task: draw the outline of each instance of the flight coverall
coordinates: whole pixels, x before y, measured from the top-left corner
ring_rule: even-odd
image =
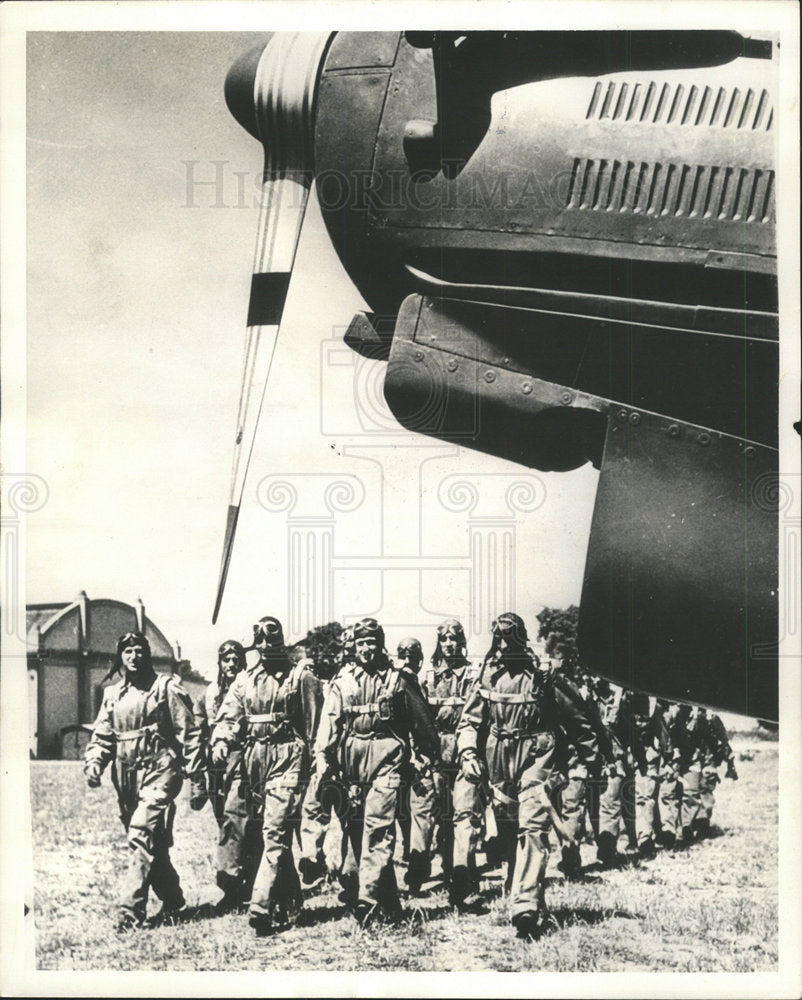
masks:
[[[177,911],[185,904],[180,882],[169,856],[176,800],[185,775],[199,773],[203,767],[201,742],[191,699],[178,678],[168,674],[153,674],[152,680],[139,687],[126,679],[107,688],[84,757],[84,773],[98,776],[112,762],[112,780],[117,792],[121,820],[126,830],[130,859],[119,902],[120,926],[139,926],[145,921],[149,886],[162,902],[164,912]]]
[[[728,764],[727,775],[736,777],[732,752],[724,725],[717,715],[709,715],[702,709],[693,709],[687,723],[687,743],[685,748],[681,778],[683,787],[682,808],[682,833],[684,839],[690,841],[696,836],[705,836],[709,831],[714,802],[714,790],[720,779],[717,768],[726,760]]]
[[[555,685],[552,677],[539,669],[530,655],[497,657],[486,664],[467,701],[457,731],[457,747],[461,762],[467,756],[485,757],[497,826],[508,863],[507,887],[511,895],[512,918],[544,909],[544,879],[549,853],[548,831],[552,819],[546,790],[555,765],[557,731],[562,726],[577,750],[578,760],[594,773],[599,763],[598,741],[592,727],[573,700]]]
[[[596,704],[601,719],[607,730],[612,753],[605,765],[607,780],[606,786],[598,798],[598,815],[596,837],[599,861],[610,863],[616,858],[618,839],[622,829],[627,833],[630,847],[634,849],[637,845],[635,824],[634,779],[630,746],[632,726],[630,701],[622,689],[611,686],[607,694],[596,692]]]
[[[399,796],[397,819],[403,842],[403,859],[407,864],[405,881],[413,894],[419,893],[422,885],[431,875],[431,850],[437,811],[437,803],[439,767],[428,766],[420,759],[413,741],[410,747],[409,759],[403,770]],[[400,657],[393,665],[402,675],[422,696],[420,672],[413,669]]]
[[[249,908],[252,922],[260,921],[277,925],[295,922],[302,906],[301,886],[292,855],[292,834],[299,825],[302,799],[308,780],[311,759],[310,744],[317,727],[322,697],[320,684],[308,660],[292,666],[284,655],[246,668],[234,680],[218,712],[212,738],[213,754],[219,743],[225,743],[230,750],[242,749],[245,795],[230,793],[226,801],[226,814],[234,813],[238,823],[244,807],[250,821],[261,821],[264,848],[253,884]],[[232,855],[230,867],[223,873],[231,886],[244,885],[247,875],[240,856]]]
[[[579,749],[573,745],[570,733],[559,727],[557,731],[557,750],[554,767],[563,776],[559,796],[562,823],[559,835],[563,842],[561,868],[567,876],[578,876],[581,871],[580,843],[583,832],[586,806],[595,832],[597,824],[596,802],[598,798],[598,774],[591,774],[581,756]],[[560,671],[554,671],[551,675],[552,682],[572,702],[594,730],[602,759],[605,763],[612,759],[612,749],[608,733],[602,721],[597,708],[590,696],[586,697],[573,681]]]
[[[319,787],[319,776],[315,768],[311,773],[309,783],[302,803],[300,833],[302,858],[317,863],[323,859],[323,847],[330,823],[332,810],[330,798],[321,803]],[[320,682],[324,704],[328,686],[328,682]]]
[[[467,698],[478,675],[468,661],[453,667],[444,660],[436,667],[429,667],[422,676],[421,689],[434,715],[435,725],[439,738],[440,768],[434,772],[432,794],[416,806],[415,789],[412,793],[412,827],[410,868],[418,856],[428,860],[435,823],[439,823],[442,854],[443,874],[448,879],[456,866],[473,870],[481,836],[486,797],[480,783],[468,779],[460,769],[456,741],[456,731]]]
[[[671,847],[682,839],[682,817],[684,790],[684,778],[693,757],[698,755],[698,750],[694,746],[695,740],[688,728],[689,710],[687,706],[672,704],[663,713],[663,735],[662,757],[659,775],[658,806],[659,810],[660,838],[664,846]],[[695,813],[699,806],[699,794],[698,783],[694,775],[686,791],[690,798],[686,808]]]
[[[218,825],[217,870],[216,882],[230,901],[245,902],[249,897],[263,850],[261,823],[249,808],[244,778],[242,751],[239,747],[232,748],[226,761],[220,765],[214,763],[211,756],[212,739],[217,715],[230,686],[222,689],[213,681],[207,688],[203,699],[196,702],[195,710],[206,752],[207,780],[207,793]],[[231,872],[237,872],[233,878]]]
[[[737,780],[738,776],[735,767],[734,756],[724,724],[719,716],[713,713],[708,713],[703,718],[703,744],[704,748],[700,781],[700,789],[701,809],[695,823],[692,823],[692,832],[705,837],[709,832],[715,801],[715,789],[720,780],[718,769],[723,762],[727,764],[726,777]]]
[[[396,835],[395,829],[401,785],[409,764],[412,745],[424,766],[436,765],[439,742],[429,710],[416,684],[394,667],[387,656],[382,656],[369,666],[349,665],[333,682],[324,706],[324,720],[315,743],[316,766],[324,781],[332,773],[345,787],[348,797],[345,825],[354,857],[358,866],[357,915],[361,917],[373,913],[383,917],[395,917],[400,910],[393,860]]]
[[[232,755],[223,767],[217,767],[211,760],[211,737],[217,713],[228,689],[221,689],[216,681],[212,681],[207,687],[202,698],[195,701],[195,715],[200,732],[206,766],[206,783],[207,795],[219,826],[224,819],[224,809],[228,788],[232,779],[238,775],[239,768],[235,766],[241,759],[239,754]]]
[[[300,834],[302,853],[301,866],[305,863],[317,874],[326,863],[323,848],[333,814],[343,829],[347,801],[347,795],[343,786],[330,775],[325,780],[325,787],[321,787],[321,781],[324,777],[315,766],[312,771],[308,787],[303,801]],[[348,851],[347,838],[342,828],[339,855],[335,871],[346,882],[356,879],[356,866],[352,854]],[[323,730],[321,738],[325,743],[328,737],[326,731],[330,723],[328,715],[322,711],[314,743]],[[333,679],[321,681],[324,706]]]
[[[632,731],[633,735],[632,750],[635,768],[636,839],[639,851],[644,855],[651,855],[654,850],[657,827],[657,801],[663,750],[667,748],[667,741],[662,714],[658,708],[650,712],[648,696],[637,693],[633,697]]]

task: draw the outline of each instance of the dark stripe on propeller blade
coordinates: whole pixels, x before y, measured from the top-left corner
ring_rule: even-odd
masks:
[[[275,273],[257,273],[252,276],[251,290],[247,324],[250,327],[258,326],[279,325],[284,309],[291,272],[277,272]]]

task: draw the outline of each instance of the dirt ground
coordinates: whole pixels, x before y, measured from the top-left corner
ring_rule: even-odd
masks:
[[[301,924],[270,938],[255,938],[243,911],[214,917],[211,906],[221,895],[215,885],[215,822],[210,810],[190,812],[186,787],[179,798],[173,855],[189,904],[188,918],[176,926],[160,926],[117,936],[112,929],[119,876],[128,859],[113,790],[106,775],[100,790],[87,790],[78,762],[31,762],[37,967],[56,970],[318,970],[632,972],[737,972],[777,970],[778,895],[778,744],[768,742],[749,747],[735,745],[740,780],[719,785],[711,838],[683,849],[659,852],[655,859],[602,873],[590,843],[583,846],[584,879],[566,883],[556,868],[558,852],[552,853],[546,898],[556,920],[553,931],[534,943],[517,940],[510,926],[501,870],[486,873],[482,881],[484,914],[455,914],[438,879],[429,883],[426,899],[403,899],[406,915],[400,926],[361,929],[346,913],[334,882],[308,890]]]

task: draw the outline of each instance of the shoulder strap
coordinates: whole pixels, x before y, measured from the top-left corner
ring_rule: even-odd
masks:
[[[402,675],[400,670],[391,662],[385,681],[383,694],[391,698],[397,691]]]
[[[159,702],[166,700],[167,694],[167,688],[169,684],[173,679],[173,674],[159,673],[156,676],[155,687],[156,685],[157,698]]]
[[[289,675],[290,685],[293,690],[297,689],[300,683],[301,677],[308,663],[308,660],[302,659],[292,666]]]

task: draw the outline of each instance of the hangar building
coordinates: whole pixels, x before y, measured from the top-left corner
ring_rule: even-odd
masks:
[[[154,667],[159,672],[177,673],[194,700],[202,695],[208,681],[192,669],[189,661],[181,659],[181,647],[174,648],[147,615],[141,599],[134,606],[112,599],[90,600],[83,590],[73,603],[28,604],[26,610],[30,729],[30,756],[39,758],[55,759],[80,755],[101,703],[103,687],[110,682],[106,676],[113,664],[118,638],[127,631],[142,631],[150,642]]]

